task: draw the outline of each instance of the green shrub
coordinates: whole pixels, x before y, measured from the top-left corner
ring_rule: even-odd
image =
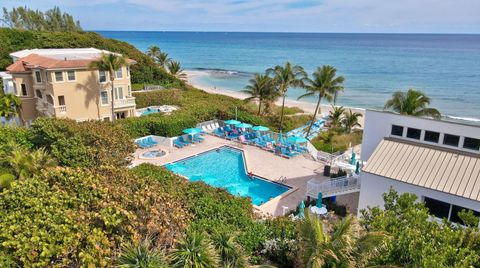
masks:
[[[14,181],[9,189],[4,189],[0,194],[0,252],[5,254],[6,259],[12,259],[20,267],[43,267],[52,265],[62,267],[111,267],[114,258],[121,244],[136,241],[148,236],[155,237],[154,247],[171,247],[176,239],[181,236],[190,218],[179,199],[164,191],[161,183],[149,177],[140,177],[124,169],[111,168],[98,170],[94,173],[82,169],[58,168],[45,171],[34,178]]]
[[[45,147],[57,160],[60,165],[75,167],[93,167],[105,165],[125,165],[129,163],[129,158],[135,147],[124,129],[107,122],[90,121],[78,123],[72,120],[62,119],[39,118],[33,122],[31,127],[33,136],[32,140],[35,146],[40,147]]]
[[[33,145],[31,141],[32,137],[32,136],[31,132],[27,129],[23,127],[1,126],[0,127],[0,144],[5,144],[11,141],[16,142],[14,143],[18,144],[27,149],[32,147]]]

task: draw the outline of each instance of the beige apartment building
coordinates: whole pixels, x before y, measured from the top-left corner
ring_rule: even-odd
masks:
[[[21,115],[27,125],[35,118],[42,116],[73,119],[77,121],[96,120],[111,120],[112,115],[111,108],[111,84],[108,72],[89,69],[89,64],[99,58],[102,53],[112,53],[112,52],[91,48],[81,48],[77,49],[34,49],[18,51],[10,54],[14,63],[7,67],[7,72],[11,74],[14,88],[14,93],[22,100]],[[116,118],[135,117],[135,98],[131,96],[130,67],[135,61],[127,59],[127,64],[115,72],[114,89],[114,106]]]

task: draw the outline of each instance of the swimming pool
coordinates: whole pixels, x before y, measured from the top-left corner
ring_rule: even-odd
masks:
[[[182,175],[193,181],[202,181],[214,187],[224,188],[231,194],[251,198],[254,205],[260,205],[275,197],[280,195],[289,190],[290,188],[286,186],[268,181],[255,176],[251,178],[247,175],[243,152],[227,146],[223,146],[215,150],[210,151],[165,165],[166,168],[177,174]]]

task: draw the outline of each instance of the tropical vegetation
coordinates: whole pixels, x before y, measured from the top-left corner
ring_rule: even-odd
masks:
[[[187,77],[185,72],[180,63],[180,62],[172,60],[171,60],[166,63],[166,65],[169,72],[169,73],[175,77],[180,80],[185,81]]]
[[[384,108],[393,110],[395,112],[406,115],[419,116],[423,116],[436,118],[440,118],[441,116],[440,112],[436,108],[429,107],[431,100],[426,94],[421,91],[413,89],[410,89],[406,92],[398,91],[393,93],[392,98],[388,100],[385,104]]]
[[[59,7],[55,7],[45,12],[39,10],[35,10],[25,7],[21,7],[13,8],[9,11],[7,8],[3,8],[3,15],[0,21],[4,24],[11,28],[22,30],[39,31],[57,31],[55,32],[64,31],[82,31],[79,20],[75,21],[73,17],[69,14],[61,11]]]
[[[283,130],[284,111],[285,103],[287,92],[290,87],[300,87],[304,85],[304,80],[306,79],[307,75],[303,68],[298,65],[293,65],[289,62],[285,62],[285,66],[278,65],[272,68],[267,69],[266,72],[267,74],[272,76],[276,89],[282,98],[282,108],[280,116],[279,131]]]
[[[115,87],[114,82],[116,78],[116,71],[121,69],[124,66],[128,64],[126,58],[121,55],[111,53],[105,54],[107,53],[102,53],[101,57],[97,60],[90,63],[89,66],[90,69],[97,69],[104,72],[109,74],[110,83],[111,89],[111,118],[113,122],[116,118],[115,113],[115,105],[114,107],[115,99]]]
[[[21,100],[18,97],[13,94],[3,94],[1,95],[0,96],[0,117],[4,117],[8,120],[13,118],[19,115],[20,113]]]
[[[244,100],[248,102],[255,100],[259,101],[258,102],[258,110],[257,115],[260,115],[262,111],[262,103],[265,107],[263,112],[270,113],[271,109],[274,103],[279,96],[279,93],[277,92],[272,78],[267,75],[255,74],[253,78],[249,80],[249,85],[245,86],[245,89],[241,91],[251,96]]]
[[[343,90],[344,76],[336,76],[336,70],[333,66],[325,65],[318,68],[313,74],[313,79],[306,78],[303,86],[306,90],[308,92],[298,98],[299,99],[311,96],[318,95],[318,99],[316,107],[308,128],[307,131],[306,136],[309,136],[310,132],[315,120],[317,113],[321,113],[320,110],[320,104],[322,99],[327,99],[330,103],[337,92]]]

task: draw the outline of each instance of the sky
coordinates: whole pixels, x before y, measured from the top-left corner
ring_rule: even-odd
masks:
[[[46,0],[2,0],[0,5],[8,8],[25,5],[31,8],[44,10],[56,5],[79,20],[84,30],[123,30],[156,31],[236,31],[259,32],[325,32],[374,33],[480,33],[480,0],[190,0],[186,1],[178,0],[64,0],[60,1]]]

